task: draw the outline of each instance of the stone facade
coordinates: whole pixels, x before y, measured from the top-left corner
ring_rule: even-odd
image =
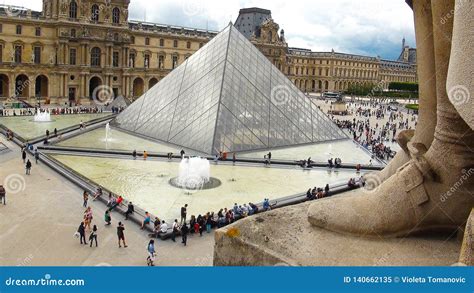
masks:
[[[104,88],[117,96],[123,96],[131,100],[140,96],[217,34],[213,31],[133,21],[128,20],[129,0],[43,0],[43,11],[39,12],[16,7],[6,6],[0,8],[0,98],[17,97],[25,99],[32,103],[37,99],[60,103],[67,101],[87,101],[94,95],[97,88]],[[404,60],[386,62],[392,66],[383,66],[384,62],[378,58],[331,52],[312,52],[308,50],[288,47],[282,29],[268,16],[259,24],[259,35],[252,34],[250,39],[266,56],[302,90],[307,92],[326,91],[342,91],[352,84],[363,84],[396,81],[416,81],[416,66]],[[270,11],[259,9],[263,15]],[[258,24],[259,19],[253,19]]]

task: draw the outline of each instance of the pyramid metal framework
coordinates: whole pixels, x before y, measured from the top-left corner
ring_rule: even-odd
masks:
[[[294,86],[292,82],[271,63],[265,56],[232,25],[230,25],[148,91],[118,116],[115,121],[115,126],[138,134],[208,154],[215,154],[219,152],[234,152],[264,149],[335,140],[348,138],[314,103]]]

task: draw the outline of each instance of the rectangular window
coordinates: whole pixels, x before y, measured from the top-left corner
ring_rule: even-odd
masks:
[[[69,53],[69,64],[72,65],[76,65],[76,54],[77,52],[75,48],[70,48]]]
[[[15,50],[14,61],[16,63],[21,63],[22,61],[22,47],[20,46],[15,46]]]
[[[187,44],[187,49],[190,49],[191,47],[191,42],[188,41]]]
[[[35,30],[35,36],[39,36],[37,37],[41,36],[41,28],[40,27],[36,27]]]
[[[16,33],[17,35],[21,35],[22,33],[22,26],[21,25],[17,25],[16,28]]]
[[[36,64],[40,64],[41,62],[41,47],[34,47],[34,63]]]
[[[3,24],[0,24],[0,33],[4,32],[3,31]]]
[[[3,47],[4,46],[0,45],[0,63],[4,62],[3,61]]]
[[[177,48],[178,46],[178,41],[176,40],[174,40],[173,45],[173,47]]]
[[[112,59],[113,63],[113,67],[119,67],[119,52],[115,51],[113,53],[113,61]]]
[[[147,38],[145,38],[145,45],[148,45],[146,46],[150,45],[150,40],[147,36]]]
[[[164,45],[164,39],[160,39],[159,43],[160,47],[163,47]]]
[[[164,57],[165,56],[161,55],[159,57],[158,67],[159,69],[163,69],[164,67]]]
[[[172,69],[176,68],[178,65],[178,56],[173,56],[172,59]]]

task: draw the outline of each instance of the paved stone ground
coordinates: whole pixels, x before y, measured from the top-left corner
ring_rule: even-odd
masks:
[[[123,221],[123,216],[112,212],[112,225],[108,227],[104,226],[103,217],[105,210],[105,205],[99,202],[90,202],[94,217],[93,223],[98,226],[99,248],[80,245],[79,240],[73,236],[82,219],[84,209],[82,205],[82,191],[77,187],[47,167],[41,165],[35,165],[32,157],[29,159],[33,162],[32,175],[28,176],[24,175],[24,165],[21,159],[20,149],[1,136],[0,141],[10,148],[10,152],[0,153],[0,182],[8,188],[7,205],[0,205],[0,266],[87,266],[105,265],[122,266],[146,266],[146,246],[149,240],[145,232],[141,231],[137,225],[131,222]],[[170,240],[164,241],[158,240],[154,242],[157,253],[157,266],[211,266],[213,259],[214,232],[201,237],[192,235],[188,239],[188,246],[184,247],[180,242],[174,243]],[[118,248],[116,230],[117,221],[125,222],[125,232],[128,248]]]

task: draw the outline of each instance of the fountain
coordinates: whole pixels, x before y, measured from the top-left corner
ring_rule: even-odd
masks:
[[[50,122],[52,121],[50,113],[48,111],[42,112],[38,111],[35,115],[34,118],[34,122]]]
[[[210,165],[209,161],[205,158],[195,157],[189,158],[183,158],[181,161],[179,166],[178,177],[172,178],[169,182],[172,186],[188,190],[197,190],[215,188],[221,184],[220,180],[210,176]]]
[[[105,141],[106,143],[110,141],[108,140],[111,140],[111,130],[110,125],[111,124],[107,123],[105,129]]]

